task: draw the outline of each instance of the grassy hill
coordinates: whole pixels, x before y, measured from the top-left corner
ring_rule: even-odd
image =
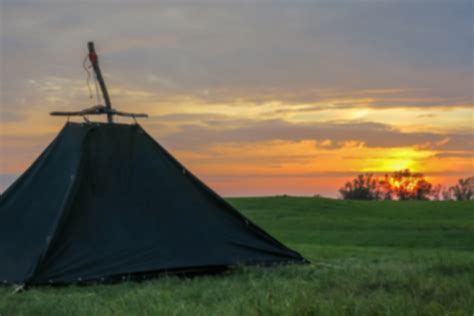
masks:
[[[39,287],[13,296],[9,287],[0,287],[0,315],[214,315],[474,315],[474,202],[394,202],[390,201],[360,202],[316,198],[270,197],[266,198],[232,198],[230,202],[265,230],[312,261],[311,265],[270,268],[239,268],[225,275],[190,278],[165,277],[141,283],[123,283],[116,285],[74,286],[58,288]]]

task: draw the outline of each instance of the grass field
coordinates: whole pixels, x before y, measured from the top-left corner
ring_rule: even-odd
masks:
[[[276,197],[272,198],[241,198],[229,199],[238,209],[267,231],[312,261],[311,265],[270,268],[239,268],[229,274],[186,279],[168,276],[141,283],[123,283],[115,285],[77,286],[54,288],[38,287],[13,296],[11,287],[0,287],[0,315],[246,315],[474,315],[474,202],[394,202],[388,201],[366,202],[345,201],[315,198]]]

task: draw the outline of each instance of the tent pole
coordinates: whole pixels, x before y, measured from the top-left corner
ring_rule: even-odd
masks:
[[[95,51],[94,44],[94,42],[88,42],[89,58],[95,73],[100,86],[107,110],[107,117],[108,123],[113,123],[113,117],[111,104],[108,92],[106,86],[105,82],[102,76],[98,61],[98,57]]]

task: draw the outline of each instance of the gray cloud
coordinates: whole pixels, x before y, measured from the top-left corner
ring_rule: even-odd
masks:
[[[271,91],[274,98],[285,100],[284,91],[290,91],[289,100],[314,102],[316,95],[303,92],[316,88],[320,89],[353,90],[383,88],[412,88],[427,89],[425,96],[440,98],[440,104],[455,104],[472,100],[472,58],[473,48],[472,25],[473,1],[321,1],[312,3],[304,1],[264,1],[260,3],[203,1],[193,4],[187,1],[157,3],[149,1],[40,1],[3,1],[1,17],[2,87],[2,109],[8,107],[25,112],[36,96],[27,85],[28,79],[43,80],[46,75],[75,80],[86,80],[81,66],[86,40],[96,40],[99,51],[106,57],[101,60],[110,85],[144,89],[160,94],[198,94],[204,90],[211,90],[208,101],[221,98],[215,91],[226,91],[237,98],[252,96],[257,100],[269,100],[268,96],[260,95],[260,91]],[[382,99],[377,106],[412,106],[408,100],[398,102]],[[415,105],[426,107],[433,106],[433,102],[419,101]],[[17,99],[20,94],[29,101],[21,105]]]
[[[464,134],[439,134],[427,132],[423,133],[405,133],[385,124],[370,122],[329,122],[313,124],[294,124],[280,120],[253,121],[249,119],[244,123],[240,120],[234,124],[230,119],[226,125],[231,126],[239,125],[239,127],[221,128],[192,124],[183,124],[178,132],[157,138],[167,145],[176,149],[196,149],[211,144],[235,142],[254,142],[276,140],[298,141],[303,140],[322,140],[329,139],[336,143],[347,141],[358,141],[363,142],[370,147],[397,147],[422,145],[426,148],[435,148],[441,150],[465,150],[469,148],[474,148],[474,136],[471,130]],[[448,138],[449,142],[441,142]]]

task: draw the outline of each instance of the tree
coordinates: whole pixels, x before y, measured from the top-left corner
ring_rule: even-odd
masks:
[[[382,199],[385,200],[393,200],[394,195],[394,191],[392,186],[391,183],[391,179],[389,175],[387,174],[385,174],[384,178],[379,179],[379,183],[380,191],[382,191]]]
[[[422,173],[413,173],[407,169],[406,170],[396,171],[389,175],[387,174],[385,175],[384,186],[385,191],[389,192],[395,196],[399,200],[428,200],[432,192],[432,184],[427,181]]]
[[[449,188],[452,194],[452,195],[455,199],[459,201],[464,200],[474,200],[474,176],[471,176],[471,177],[463,179],[462,178],[458,180],[458,184],[455,185]]]
[[[440,200],[443,190],[443,186],[440,184],[436,184],[438,185],[433,186],[430,193],[432,200],[438,201],[439,200]]]
[[[448,201],[453,200],[453,197],[451,188],[447,188],[449,189],[444,189],[442,190],[442,194],[443,200]]]
[[[445,200],[474,200],[474,176],[463,179],[459,179],[457,184],[446,189],[439,184],[434,186],[424,178],[423,173],[413,173],[407,169],[386,174],[382,177],[375,176],[371,173],[361,174],[351,181],[347,182],[339,191],[343,199],[364,200],[390,200],[394,199],[401,200],[440,200],[440,196]]]
[[[390,200],[394,199],[401,200],[429,200],[431,196],[439,198],[440,186],[433,188],[432,184],[427,181],[422,173],[413,173],[407,169],[387,174],[383,177],[377,177],[370,173],[365,174],[361,174],[351,181],[346,183],[339,191],[344,199],[365,200]]]
[[[379,190],[379,182],[377,178],[373,176],[373,174],[368,173],[366,174],[361,174],[351,181],[347,182],[339,191],[344,199],[359,200],[379,200],[381,196],[381,192]]]

